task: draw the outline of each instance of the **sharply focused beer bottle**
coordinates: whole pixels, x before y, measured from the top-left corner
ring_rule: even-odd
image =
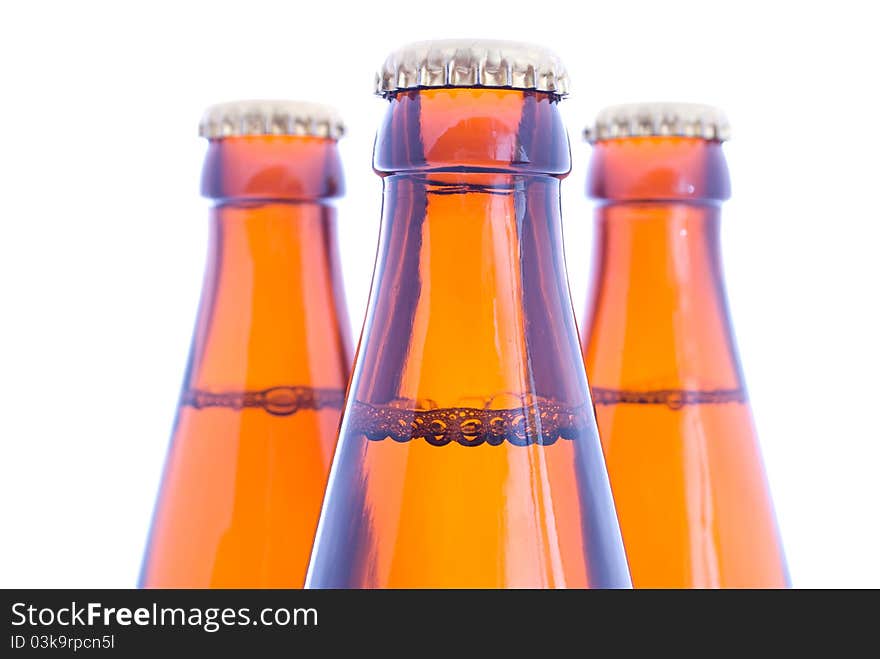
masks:
[[[587,190],[598,202],[592,289],[583,347],[606,460],[634,585],[638,587],[784,587],[787,583],[786,569],[729,319],[719,249],[720,204],[729,197],[729,177],[721,145],[730,130],[721,112],[704,106],[655,104],[616,106],[603,111],[588,136],[594,147]]]
[[[377,91],[390,102],[375,144],[374,167],[385,183],[382,227],[368,311],[307,580],[307,587],[627,587],[629,579],[578,346],[575,323],[564,268],[559,209],[559,182],[570,170],[568,139],[556,107],[568,84],[560,62],[543,49],[499,42],[428,42],[407,47],[389,57],[378,78]]]
[[[334,199],[342,193],[342,172],[336,142],[343,128],[331,110],[311,104],[261,101],[225,104],[208,109],[199,132],[210,141],[202,180],[202,194],[212,200],[209,255],[193,344],[141,576],[142,587],[302,587],[334,448],[350,363],[349,337],[337,256]]]

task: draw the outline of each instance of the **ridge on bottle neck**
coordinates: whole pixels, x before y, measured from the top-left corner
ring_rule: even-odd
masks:
[[[210,140],[202,173],[201,190],[202,195],[219,203],[242,201],[315,202],[342,196],[344,192],[342,168],[336,140],[318,137],[293,135],[264,135],[228,137]]]
[[[377,136],[374,152],[374,170],[380,175],[442,173],[461,176],[490,173],[536,175],[548,175],[561,178],[569,173],[571,165],[568,137],[557,108],[557,100],[553,95],[542,92],[490,88],[436,88],[399,92],[390,98],[390,106]]]
[[[730,197],[730,183],[728,169],[720,142],[691,137],[647,136],[612,139],[597,142],[594,146],[590,163],[587,185],[587,196],[605,203],[665,201],[717,205]]]

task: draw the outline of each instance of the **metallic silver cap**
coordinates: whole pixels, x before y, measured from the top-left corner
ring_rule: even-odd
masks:
[[[224,103],[210,106],[204,113],[199,125],[199,136],[211,139],[220,139],[226,137],[257,135],[296,135],[338,139],[344,134],[344,126],[336,111],[330,107],[309,102],[278,100],[246,100]]]
[[[720,109],[707,105],[683,103],[641,103],[608,106],[599,113],[593,125],[586,128],[584,132],[585,139],[592,143],[599,141],[618,138],[648,136],[674,136],[695,137],[715,141],[727,141],[730,137],[730,126],[726,117]]]
[[[500,87],[547,92],[561,98],[568,94],[569,81],[564,65],[553,52],[540,46],[524,43],[489,40],[437,40],[408,44],[389,55],[376,77],[376,94],[387,97],[399,91],[418,88],[457,87]]]

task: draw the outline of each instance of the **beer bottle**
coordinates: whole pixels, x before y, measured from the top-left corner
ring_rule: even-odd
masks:
[[[201,191],[211,201],[209,254],[193,343],[140,580],[143,587],[302,587],[333,452],[350,364],[350,341],[337,252],[334,199],[344,191],[337,142],[343,127],[333,111],[318,105],[281,101],[227,103],[207,109],[199,133],[209,140]]]
[[[608,470],[635,587],[783,587],[788,583],[786,568],[747,398],[727,306],[719,243],[720,205],[731,193],[722,145],[730,131],[722,112],[706,106],[671,104],[613,106],[601,112],[587,136],[593,145],[587,193],[597,201],[593,282],[582,344]]]
[[[628,587],[629,579],[582,363],[563,259],[560,214],[560,181],[570,170],[569,144],[556,104],[567,93],[567,78],[559,59],[541,48],[500,42],[444,41],[413,44],[389,56],[377,79],[377,93],[388,100],[388,110],[375,142],[374,168],[383,179],[384,199],[380,238],[368,310],[307,579],[307,587]]]

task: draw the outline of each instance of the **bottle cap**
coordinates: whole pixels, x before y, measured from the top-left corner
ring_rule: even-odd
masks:
[[[726,117],[720,109],[707,105],[684,103],[638,103],[609,106],[600,111],[593,125],[586,128],[584,132],[585,139],[592,143],[610,139],[647,136],[672,136],[695,137],[713,141],[727,141],[730,137],[730,126]]]
[[[245,100],[218,104],[211,106],[205,111],[199,125],[199,136],[209,139],[221,139],[226,137],[260,135],[294,135],[338,139],[344,134],[344,126],[336,111],[328,106],[308,102],[281,100]]]
[[[421,88],[456,87],[474,87],[507,88],[547,92],[560,99],[568,94],[569,81],[564,65],[553,52],[540,46],[524,43],[489,40],[435,40],[409,44],[389,54],[376,77],[376,94],[387,98],[400,91]]]

